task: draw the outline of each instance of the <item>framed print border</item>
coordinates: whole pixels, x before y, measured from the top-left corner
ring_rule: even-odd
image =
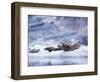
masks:
[[[15,2],[11,4],[11,78],[16,80],[27,79],[45,78],[63,77],[72,76],[77,76],[92,75],[96,75],[97,73],[97,57],[98,59],[97,54],[97,21],[98,23],[97,18],[97,7],[85,6],[69,5],[52,4],[47,4],[35,3],[19,2]],[[84,72],[67,73],[66,72],[64,73],[52,74],[48,74],[32,75],[20,75],[21,72],[20,67],[21,66],[20,63],[21,61],[20,54],[21,56],[20,51],[21,53],[20,49],[21,41],[20,37],[21,33],[20,34],[21,30],[20,32],[21,23],[20,25],[21,20],[20,19],[21,17],[20,12],[21,14],[20,8],[22,7],[32,7],[45,8],[49,8],[54,9],[52,8],[61,9],[66,9],[81,10],[85,10],[92,11],[90,10],[94,11],[94,71]]]

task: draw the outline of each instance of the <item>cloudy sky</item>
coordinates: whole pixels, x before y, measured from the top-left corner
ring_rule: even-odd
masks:
[[[88,30],[88,18],[86,17],[77,17],[61,16],[43,16],[29,15],[28,18],[28,30],[29,44],[32,43],[39,44],[54,43],[60,43],[67,42],[73,40],[78,40],[82,43],[81,44],[85,45],[89,44],[87,42],[88,37],[87,36],[88,32],[87,34]]]

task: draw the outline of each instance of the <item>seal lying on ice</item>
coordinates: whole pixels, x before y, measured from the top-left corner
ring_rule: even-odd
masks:
[[[41,50],[39,49],[33,49],[28,52],[32,53],[37,53]]]
[[[48,52],[55,51],[63,50],[66,51],[72,51],[79,48],[80,46],[80,42],[78,42],[74,44],[70,44],[64,43],[63,44],[56,46],[58,47],[47,47],[44,49],[50,51]]]
[[[55,48],[57,47],[47,47],[44,49],[50,51],[48,52],[54,51],[58,51],[62,49],[59,47]]]
[[[79,48],[80,47],[80,43],[78,42],[79,43],[71,44],[67,44],[63,43],[62,45],[58,45],[59,48],[61,48],[61,50],[68,51],[72,51]]]

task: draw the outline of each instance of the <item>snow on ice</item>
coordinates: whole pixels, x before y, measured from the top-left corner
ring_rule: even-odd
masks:
[[[31,66],[43,66],[58,65],[70,65],[83,64],[87,64],[88,58],[87,53],[88,55],[88,50],[87,52],[88,48],[87,50],[88,47],[83,45],[78,49],[77,49],[73,51],[62,51],[64,50],[59,51],[55,51],[49,52],[45,50],[44,51],[44,47],[39,45],[35,46],[41,50],[37,53],[29,53],[29,58],[28,65]]]

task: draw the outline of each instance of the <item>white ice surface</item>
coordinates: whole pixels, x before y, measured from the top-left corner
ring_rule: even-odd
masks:
[[[33,47],[38,49],[39,47],[40,51],[37,53],[29,53],[28,56],[29,60],[28,58],[28,65],[31,66],[43,66],[58,65],[67,65],[82,64],[87,64],[88,62],[87,63],[88,59],[88,55],[87,57],[88,51],[88,47],[87,46],[83,46],[83,44],[80,48],[73,51],[62,51],[64,50],[59,51],[55,51],[49,52],[43,49],[47,46],[39,45],[35,45],[37,46]]]

